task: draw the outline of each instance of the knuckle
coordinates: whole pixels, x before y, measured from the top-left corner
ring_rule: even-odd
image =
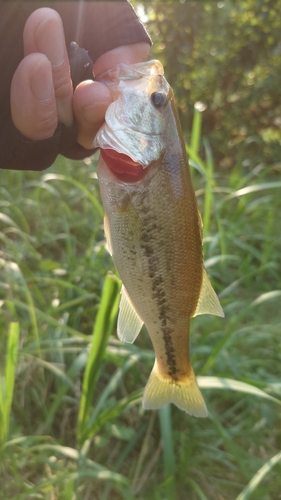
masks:
[[[71,94],[73,93],[72,85],[69,74],[62,74],[60,75],[54,75],[53,82],[54,80],[54,86],[55,94],[56,98],[63,99],[67,97]]]

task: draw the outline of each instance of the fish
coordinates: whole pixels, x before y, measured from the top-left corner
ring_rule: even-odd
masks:
[[[172,403],[193,416],[206,417],[208,412],[190,361],[189,332],[190,318],[202,314],[211,314],[223,317],[224,313],[204,267],[202,244],[202,222],[192,184],[186,151],[172,89],[165,78],[162,64],[157,60],[129,65],[121,64],[98,77],[111,90],[113,101],[106,110],[105,121],[94,138],[93,147],[101,149],[97,172],[104,211],[104,226],[107,244],[122,281],[122,287],[117,326],[117,335],[121,341],[133,343],[145,323],[155,354],[155,362],[143,394],[143,408],[155,410]]]

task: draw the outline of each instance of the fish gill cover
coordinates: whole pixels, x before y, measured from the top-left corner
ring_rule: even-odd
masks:
[[[114,69],[100,75],[98,80],[106,84],[111,90],[114,100],[108,108],[105,117],[105,123],[98,132],[93,143],[93,147],[99,147],[103,149],[111,149],[128,156],[134,161],[141,164],[145,168],[153,161],[159,159],[164,149],[164,141],[162,135],[165,129],[165,120],[159,107],[155,106],[152,96],[158,93],[168,99],[170,86],[165,79],[163,67],[159,61],[150,61],[131,65],[120,64]]]

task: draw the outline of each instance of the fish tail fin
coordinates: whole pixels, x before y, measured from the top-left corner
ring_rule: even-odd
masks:
[[[158,370],[157,361],[155,363],[144,391],[143,402],[143,408],[152,410],[160,408],[170,403],[173,403],[181,409],[194,416],[199,417],[208,417],[208,411],[202,395],[198,386],[195,375],[191,366],[190,374],[185,379],[180,381],[176,381],[171,378],[164,378]]]

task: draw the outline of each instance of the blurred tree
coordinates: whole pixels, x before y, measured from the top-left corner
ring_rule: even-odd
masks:
[[[154,42],[152,55],[164,62],[166,76],[173,88],[176,96],[184,131],[190,131],[193,112],[193,106],[196,101],[201,101],[207,106],[203,120],[204,126],[203,133],[209,136],[217,163],[222,167],[228,168],[238,161],[243,162],[245,166],[252,167],[261,162],[269,164],[280,162],[281,150],[281,0],[241,0],[237,2],[183,2],[156,2],[143,5],[148,18],[147,26]]]

